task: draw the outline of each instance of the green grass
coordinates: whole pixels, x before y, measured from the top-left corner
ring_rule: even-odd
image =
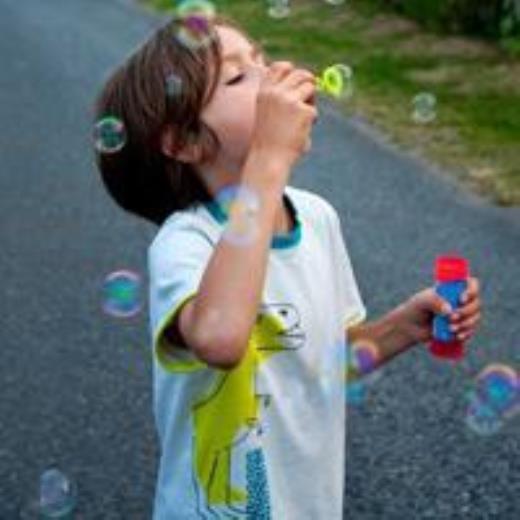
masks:
[[[290,59],[317,72],[334,63],[347,63],[353,68],[355,75],[355,94],[350,101],[337,104],[347,114],[360,114],[387,133],[401,146],[418,151],[454,175],[468,186],[502,205],[520,205],[520,60],[515,60],[487,42],[457,38],[450,38],[428,33],[413,23],[387,13],[380,12],[374,4],[360,0],[348,0],[342,6],[329,6],[322,0],[293,0],[291,16],[280,21],[268,18],[265,0],[222,0],[215,3],[219,11],[236,19],[253,37],[262,42],[268,54],[275,59]],[[435,121],[427,125],[417,125],[411,121],[411,98],[420,91],[430,91],[438,98],[438,115]],[[145,0],[146,5],[163,10],[171,9],[173,0]]]

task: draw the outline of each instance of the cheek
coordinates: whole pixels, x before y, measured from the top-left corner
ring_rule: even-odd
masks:
[[[225,151],[230,155],[242,154],[249,146],[255,123],[256,103],[256,93],[250,89],[229,89],[215,97],[215,102],[217,109],[210,115],[212,120],[208,122],[216,132]]]

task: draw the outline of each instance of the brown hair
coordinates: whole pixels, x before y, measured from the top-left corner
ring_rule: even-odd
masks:
[[[105,117],[115,117],[123,123],[127,140],[122,149],[114,153],[101,153],[96,149],[96,162],[106,188],[115,201],[126,210],[159,225],[172,213],[200,202],[211,200],[211,196],[193,165],[165,155],[161,149],[161,134],[169,127],[173,130],[174,150],[181,150],[186,144],[196,142],[201,148],[201,160],[212,160],[221,145],[214,131],[200,119],[201,112],[213,95],[221,68],[221,45],[214,27],[218,25],[231,26],[246,36],[244,32],[234,21],[218,15],[211,22],[209,43],[195,48],[183,44],[175,36],[181,22],[176,17],[159,29],[110,76],[97,99],[95,106],[96,122]],[[176,95],[169,95],[167,80],[173,73],[182,86]]]

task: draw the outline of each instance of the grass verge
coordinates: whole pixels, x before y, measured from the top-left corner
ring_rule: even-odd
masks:
[[[261,41],[270,57],[290,59],[317,72],[334,63],[346,63],[354,69],[355,89],[353,97],[337,104],[348,115],[360,116],[389,136],[392,141],[404,148],[416,152],[439,166],[449,175],[453,175],[470,189],[502,206],[520,205],[520,60],[509,57],[497,47],[483,41],[459,37],[446,37],[427,32],[412,21],[379,11],[372,4],[357,0],[350,0],[339,6],[328,5],[324,0],[297,0],[292,2],[291,13],[287,18],[276,20],[268,17],[266,0],[222,0],[214,3],[218,9],[239,21],[253,37]],[[433,122],[426,124],[413,123],[411,99],[421,90],[435,94],[438,103],[437,116]],[[165,11],[171,10],[174,2],[170,0],[141,0],[149,7]]]

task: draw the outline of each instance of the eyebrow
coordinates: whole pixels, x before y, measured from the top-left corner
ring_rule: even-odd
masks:
[[[234,62],[241,61],[241,52],[233,52],[223,56],[222,63],[230,62]],[[252,43],[250,47],[252,56],[256,57],[258,54],[263,54],[263,50],[260,45],[256,43]]]

